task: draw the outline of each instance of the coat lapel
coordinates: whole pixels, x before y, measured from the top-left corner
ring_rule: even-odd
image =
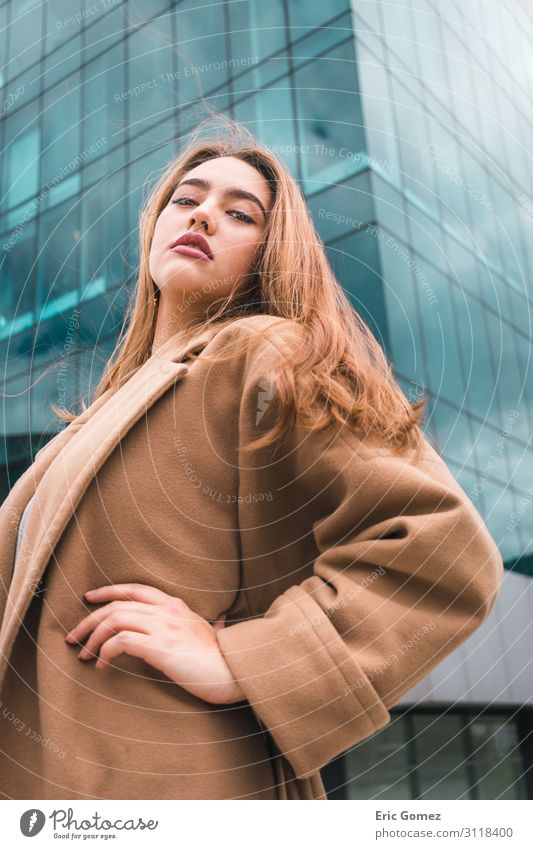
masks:
[[[2,621],[0,632],[0,686],[3,680],[8,658],[15,638],[39,582],[68,523],[91,481],[116,446],[129,430],[172,385],[184,378],[192,362],[188,357],[190,353],[202,350],[219,329],[214,325],[183,344],[178,335],[166,341],[116,393],[106,392],[37,453],[34,463],[16,483],[0,510],[0,576],[3,585],[0,606]],[[14,576],[13,563],[18,527],[24,507],[34,494],[34,499],[28,518]]]

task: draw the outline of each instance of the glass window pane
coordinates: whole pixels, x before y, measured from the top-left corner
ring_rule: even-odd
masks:
[[[82,207],[81,240],[81,277],[82,291],[89,284],[99,282],[99,291],[104,291],[121,283],[125,275],[124,261],[122,255],[127,223],[126,176],[126,171],[122,169],[97,184],[86,193]]]
[[[416,301],[415,284],[407,261],[410,257],[407,247],[393,237],[386,236],[380,247],[381,268],[384,282],[383,287],[387,310],[387,320],[393,361],[396,372],[415,383],[427,388],[428,382],[419,317]]]
[[[466,754],[463,737],[461,717],[452,715],[433,716],[413,715],[415,735],[413,740],[416,752],[417,774],[420,790],[417,799],[457,799],[461,797],[469,798],[469,781],[466,766]]]
[[[294,175],[297,169],[297,156],[291,93],[289,88],[280,88],[276,86],[277,90],[262,90],[252,97],[247,98],[236,105],[234,110],[236,120],[248,125],[251,131],[259,138],[262,143],[272,147],[274,151],[287,165]],[[289,85],[287,81],[282,85]]]
[[[22,224],[17,229],[3,235],[1,239],[0,260],[2,271],[2,284],[0,288],[0,338],[6,338],[27,328],[32,325],[35,291],[35,235],[36,229],[35,218]]]
[[[526,799],[527,795],[520,752],[518,735],[515,723],[504,716],[487,716],[476,720],[470,728],[474,752],[473,757],[475,770],[478,777],[478,793],[480,799]]]
[[[430,139],[422,103],[420,97],[414,95],[398,82],[396,75],[391,75],[391,91],[401,156],[401,178],[405,190],[436,217],[438,213],[438,206],[434,183],[434,172],[431,159],[426,152]]]
[[[331,0],[326,4],[317,0],[292,0],[288,5],[292,37],[296,39],[302,36],[309,29],[320,26],[335,16],[345,11],[349,8],[349,3],[345,0]]]
[[[389,77],[386,68],[365,45],[363,40],[357,42],[357,67],[360,83],[365,130],[368,148],[378,169],[385,171],[388,179],[399,185],[400,181],[400,166],[397,135],[394,120],[394,112],[391,100]]]
[[[43,82],[47,89],[53,85],[79,68],[81,63],[81,48],[82,42],[80,33],[75,34],[71,34],[67,42],[52,53],[46,55],[44,61],[44,71]]]
[[[513,426],[513,435],[527,443],[531,437],[531,427],[523,393],[524,389],[524,375],[520,370],[514,338],[505,325],[495,316],[490,312],[486,310],[486,317],[490,342],[495,359],[496,375],[496,388],[500,403],[500,416],[507,417],[512,410],[521,410],[522,414],[515,419]]]
[[[125,87],[124,45],[121,43],[88,64],[83,71],[84,106],[83,135],[84,162],[89,162],[98,157],[122,140],[125,126],[125,102],[122,97]]]
[[[445,276],[425,262],[418,254],[414,254],[413,274],[419,295],[418,299],[430,380],[430,387],[437,395],[441,394],[447,399],[461,405],[465,392],[464,376],[458,348],[458,341],[450,294],[450,283]]]
[[[29,389],[31,382],[30,372],[28,372],[8,382],[3,389],[0,402],[2,419],[2,434],[7,437],[28,434],[30,426],[30,416],[31,394]]]
[[[224,12],[224,4],[210,4],[209,15],[193,0],[182,0],[176,8],[177,43],[173,47],[177,54],[179,77],[179,101],[181,105],[196,100],[217,87],[227,85],[228,79],[228,66],[222,61],[226,54]]]
[[[247,3],[228,3],[227,7],[229,16],[229,29],[231,41],[231,50],[230,55],[240,60],[248,58],[259,61],[285,48],[287,37],[283,0],[272,0],[267,4],[260,0],[247,0]],[[241,69],[238,62],[232,70],[234,74],[238,74]],[[278,64],[274,62],[268,64]]]
[[[401,717],[393,717],[392,722],[369,739],[356,746],[346,753],[346,770],[348,775],[347,794],[349,799],[408,799],[413,798],[409,783],[410,770],[406,743],[405,720]]]
[[[313,191],[325,183],[338,181],[360,168],[365,147],[361,106],[353,44],[350,42],[332,51],[329,56],[315,60],[295,73],[296,92],[300,141],[304,149],[302,164],[305,191]],[[338,86],[341,78],[343,86]]]
[[[166,28],[157,18],[153,23],[148,24],[131,33],[126,45],[128,59],[127,72],[127,91],[119,91],[118,96],[124,98],[128,105],[129,122],[134,135],[152,125],[168,118],[173,112],[176,106],[176,94],[178,90],[178,80],[175,73],[175,59],[169,18]],[[214,76],[212,74],[203,74],[202,78]],[[120,85],[120,79],[115,80]]]
[[[327,251],[328,258],[337,278],[349,296],[355,308],[372,331],[382,348],[388,349],[387,330],[381,276],[379,268],[378,249],[375,237],[367,230],[345,237],[328,246]]]
[[[78,301],[80,280],[79,275],[80,264],[79,257],[79,211],[72,207],[72,201],[68,201],[43,214],[39,222],[39,233],[38,242],[40,246],[39,253],[37,275],[37,320],[41,321],[70,309]]]
[[[491,349],[497,364],[498,352],[498,341],[487,328],[486,321],[489,313],[483,311],[479,304],[464,293],[465,299],[465,311],[459,320],[468,328],[466,332],[472,343],[467,355],[467,363],[469,379],[464,398],[465,404],[477,417],[485,418],[487,415],[493,422],[499,422],[501,413],[498,407],[496,390],[498,378],[494,371],[491,354]]]
[[[106,338],[112,336],[117,337],[126,312],[129,292],[125,286],[118,286],[104,294],[83,302],[81,306],[79,321],[79,345],[89,346],[97,361],[100,361],[98,350]]]
[[[340,186],[334,185],[311,196],[308,200],[315,224],[323,240],[328,241],[339,237],[354,230],[362,227],[373,220],[373,202],[369,172],[366,170],[347,180]]]
[[[82,21],[80,20],[81,0],[48,0],[44,5],[46,9],[46,53],[49,53],[66,41],[74,40],[79,35]]]
[[[38,71],[38,61],[40,57],[43,26],[43,5],[40,0],[21,0],[16,3],[11,3],[11,10],[8,34],[9,54],[9,60],[5,69],[10,80],[16,77],[22,70],[31,66],[35,66],[36,75]]]
[[[352,35],[352,26],[350,13],[336,19],[330,26],[321,26],[310,31],[293,46],[292,53],[293,67],[298,68],[303,65],[307,64],[312,57],[318,57],[325,54],[341,41],[345,40],[347,35]]]
[[[84,36],[85,41],[84,56],[85,61],[89,61],[98,54],[103,52],[109,50],[112,45],[123,39],[126,29],[124,22],[124,16],[126,5],[125,3],[121,3],[110,11],[106,8],[105,12],[86,19],[86,28]],[[104,7],[102,3],[102,11]]]
[[[473,453],[472,437],[469,425],[469,419],[456,408],[446,403],[443,399],[439,399],[434,409],[433,424],[437,435],[439,452],[455,459],[459,462],[473,465],[475,461]]]
[[[43,186],[58,181],[68,172],[79,169],[81,100],[80,75],[79,71],[53,88],[47,95],[46,107],[43,113],[43,144],[41,162],[42,171],[41,182]]]
[[[41,150],[41,138],[38,116],[39,105],[37,101],[33,101],[29,105],[10,114],[5,127],[3,155],[0,159],[0,166],[3,160],[3,172],[2,176],[3,196],[2,204],[4,208],[14,207],[23,201],[36,195],[39,187],[39,158]]]

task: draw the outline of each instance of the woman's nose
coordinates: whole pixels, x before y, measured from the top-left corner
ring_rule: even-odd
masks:
[[[197,208],[189,215],[188,224],[189,229],[196,225],[202,226],[206,232],[212,232],[214,225],[213,217],[207,212],[205,212],[198,208]]]

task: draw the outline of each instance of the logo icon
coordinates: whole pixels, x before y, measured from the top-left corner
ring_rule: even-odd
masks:
[[[258,394],[258,400],[256,420],[256,426],[258,425],[269,406],[270,402],[273,398],[275,393],[276,387],[273,381],[268,378],[263,378],[259,383],[260,390]]]
[[[40,809],[29,809],[23,813],[20,819],[20,828],[23,835],[29,837],[37,835],[43,829],[46,819],[45,815]]]

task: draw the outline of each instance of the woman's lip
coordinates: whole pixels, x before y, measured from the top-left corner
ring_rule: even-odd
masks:
[[[181,253],[205,260],[210,260],[211,258],[201,250],[197,248],[190,245],[177,245],[170,250]]]

